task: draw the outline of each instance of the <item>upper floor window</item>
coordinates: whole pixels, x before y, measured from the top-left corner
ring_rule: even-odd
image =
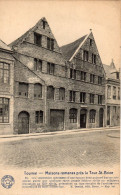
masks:
[[[48,62],[47,65],[47,73],[53,75],[54,75],[55,68],[55,64],[51,63]]]
[[[111,97],[111,86],[107,86],[107,98],[110,99]]]
[[[93,104],[94,104],[94,97],[95,95],[94,94],[90,94],[90,103]]]
[[[51,50],[54,50],[54,39],[48,38],[47,39],[47,48]]]
[[[4,97],[1,98],[0,96],[0,123],[8,123],[9,121],[9,99],[7,98],[2,98]]]
[[[70,96],[69,100],[72,102],[75,102],[76,94],[76,92],[74,91],[70,91]]]
[[[98,84],[101,85],[102,85],[102,77],[98,76]]]
[[[118,98],[120,101],[120,88],[118,86]]]
[[[96,111],[94,110],[90,110],[89,121],[91,123],[95,123],[95,121]]]
[[[38,59],[35,58],[34,61],[34,70],[39,71],[41,72],[42,70],[42,61]]]
[[[92,46],[92,39],[90,39],[90,46]]]
[[[42,35],[38,34],[39,33],[34,33],[34,43],[40,46],[41,46],[42,39]]]
[[[42,98],[42,85],[38,83],[37,82],[34,86],[34,98],[38,99],[41,98]]]
[[[95,83],[95,75],[91,74],[90,75],[90,81],[91,83]]]
[[[77,109],[73,108],[69,110],[69,115],[70,123],[77,123]]]
[[[46,20],[45,22],[43,19],[42,24],[43,29],[45,29],[46,25]]]
[[[119,79],[119,72],[116,72],[116,79]]]
[[[88,61],[89,57],[89,52],[85,50],[84,51],[83,56],[83,60],[86,61]]]
[[[102,95],[98,95],[98,104],[101,104],[102,106]]]
[[[47,99],[54,99],[54,87],[52,86],[48,86],[47,89]]]
[[[116,88],[117,87],[113,86],[113,99],[116,99]]]
[[[72,79],[76,79],[76,70],[71,68],[70,71],[70,78]]]
[[[81,81],[86,81],[86,72],[81,71]]]
[[[80,95],[80,101],[81,103],[85,103],[86,99],[86,93],[85,92],[81,92]]]
[[[59,100],[65,100],[65,88],[60,88],[59,91]]]
[[[8,84],[10,81],[10,65],[3,62],[0,62],[0,83],[4,83]]]
[[[19,83],[19,96],[26,97],[28,97],[28,84],[26,83]]]
[[[35,122],[36,124],[43,123],[43,111],[39,110],[41,111],[36,111],[35,114]]]
[[[96,64],[96,55],[94,54],[92,54],[92,63],[95,64]]]

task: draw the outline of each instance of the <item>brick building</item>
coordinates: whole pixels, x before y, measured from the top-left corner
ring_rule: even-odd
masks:
[[[44,129],[49,131],[92,127],[100,127],[105,126],[104,116],[105,110],[105,87],[104,70],[102,64],[95,42],[92,32],[87,35],[68,45],[59,48],[56,40],[45,18],[42,18],[36,25],[19,38],[12,43],[10,45],[14,52],[15,64],[15,96],[14,107],[16,108],[14,111],[14,133],[19,133],[40,132]]]
[[[13,96],[14,94],[14,59],[12,56],[12,52],[10,48],[4,42],[0,40],[0,134],[13,134],[13,110],[14,100]]]
[[[120,72],[118,71],[117,70],[113,61],[113,59],[110,65],[104,65],[104,67],[106,74],[106,85],[105,89],[106,99],[106,117],[107,125],[110,126],[119,126],[120,124]]]
[[[46,19],[42,18],[37,24],[16,40],[9,45],[13,51],[8,55],[12,54],[11,61],[15,60],[15,65],[11,67],[11,71],[14,70],[14,75],[11,74],[11,83],[14,77],[14,82],[11,86],[11,91],[14,85],[14,112],[11,107],[11,112],[13,112],[13,121],[10,133],[19,134],[36,132],[49,131],[62,130],[78,128],[93,128],[106,126],[106,118],[107,112],[105,112],[106,107],[105,104],[105,73],[92,31],[88,34],[73,42],[60,48],[52,32]],[[5,134],[9,134],[6,130]]]

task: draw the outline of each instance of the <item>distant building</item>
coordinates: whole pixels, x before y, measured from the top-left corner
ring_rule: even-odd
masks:
[[[105,87],[106,93],[106,113],[107,125],[110,126],[119,126],[120,124],[120,72],[118,71],[117,70],[113,61],[113,59],[110,65],[104,65],[104,67],[106,74],[106,89]]]
[[[13,52],[12,51],[4,42],[0,40],[0,134],[13,134],[13,115],[14,109],[13,111],[14,101],[14,59],[12,55]]]

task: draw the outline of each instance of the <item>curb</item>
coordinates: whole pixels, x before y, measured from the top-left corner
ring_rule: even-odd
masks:
[[[0,139],[3,138],[17,138],[18,137],[19,138],[30,137],[44,135],[53,135],[64,134],[70,132],[78,132],[83,131],[83,132],[87,131],[90,132],[88,131],[99,130],[111,130],[115,129],[118,130],[119,129],[120,131],[120,126],[114,126],[116,127],[112,127],[98,128],[92,128],[84,129],[86,128],[82,129],[77,129],[71,130],[57,131],[52,132],[38,133],[23,134],[11,135],[2,135],[1,134]]]

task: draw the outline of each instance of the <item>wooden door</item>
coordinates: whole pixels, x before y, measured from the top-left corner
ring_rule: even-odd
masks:
[[[103,127],[103,109],[101,108],[99,112],[99,127]]]
[[[50,110],[50,126],[52,131],[59,130],[64,130],[64,110]]]
[[[26,112],[21,112],[19,115],[18,122],[19,120],[18,127],[18,134],[25,134],[29,133],[29,114]]]

